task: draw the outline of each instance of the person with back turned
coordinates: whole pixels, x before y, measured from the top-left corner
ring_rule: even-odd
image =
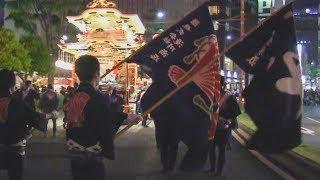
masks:
[[[75,71],[80,81],[79,87],[66,103],[64,107],[65,114],[64,121],[64,127],[67,129],[66,132],[67,145],[71,154],[71,161],[72,175],[74,180],[103,180],[105,176],[105,169],[103,161],[103,157],[113,160],[115,159],[114,145],[113,141],[115,134],[125,118],[132,121],[141,120],[140,116],[132,114],[126,114],[122,112],[117,112],[110,110],[109,104],[106,97],[97,90],[98,88],[100,77],[100,65],[96,57],[85,55],[76,60],[75,65]]]
[[[10,180],[21,180],[23,171],[23,158],[25,154],[26,140],[27,133],[28,131],[28,127],[32,127],[45,132],[47,120],[45,119],[53,118],[58,114],[55,111],[49,114],[43,114],[37,112],[24,102],[21,98],[13,96],[12,94],[14,90],[15,82],[15,74],[11,71],[3,69],[0,72],[0,169],[6,169]]]
[[[225,86],[225,80],[223,76],[220,77],[221,90],[220,88],[221,97],[218,104],[218,120],[217,127],[214,139],[210,141],[210,148],[209,155],[211,168],[207,171],[210,172],[215,173],[216,176],[221,176],[225,162],[226,157],[225,153],[227,142],[232,130],[235,126],[237,116],[241,114],[239,106],[234,96],[231,95],[224,90]],[[216,148],[218,148],[218,159],[216,164]]]

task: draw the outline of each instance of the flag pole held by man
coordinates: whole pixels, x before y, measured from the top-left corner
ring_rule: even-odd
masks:
[[[139,64],[146,73],[152,78],[153,82],[151,86],[144,95],[141,102],[142,110],[146,113],[150,113],[155,122],[156,128],[156,135],[164,170],[171,170],[175,162],[175,155],[178,141],[182,141],[188,146],[188,150],[184,157],[180,166],[180,170],[190,171],[194,171],[202,169],[207,158],[208,146],[208,128],[213,121],[210,134],[213,139],[216,123],[216,113],[214,109],[220,93],[219,56],[218,42],[213,32],[214,30],[208,8],[209,2],[206,2],[159,36],[131,57],[132,62]],[[167,101],[159,103],[159,101],[167,100]]]
[[[198,155],[199,151],[193,150],[194,141],[198,142],[197,146],[202,148],[202,154],[206,146],[204,133],[208,130],[207,120],[215,115],[212,111],[208,114],[204,109],[212,109],[214,102],[220,98],[218,90],[219,82],[217,77],[219,70],[217,58],[225,54],[241,67],[245,71],[254,75],[253,81],[243,94],[246,100],[245,109],[257,126],[258,130],[249,143],[249,148],[269,153],[280,153],[291,149],[301,144],[301,105],[302,87],[300,77],[300,66],[296,54],[296,43],[291,4],[285,7],[266,21],[258,28],[249,33],[243,40],[238,42],[230,48],[225,50],[219,56],[212,30],[210,17],[206,3],[188,15],[182,20],[154,40],[131,57],[132,62],[138,63],[147,74],[153,79],[153,83],[142,99],[143,110],[148,112],[160,110],[168,115],[168,119],[179,122],[180,138],[190,147],[180,167],[191,170],[199,169],[203,165],[204,159]],[[169,101],[174,105],[174,109],[159,103],[163,99]],[[200,99],[206,99],[198,102],[206,102],[199,105],[195,99],[200,94]],[[156,129],[156,132],[160,133],[162,129]],[[173,120],[170,114],[175,115]],[[190,164],[191,168],[185,168]],[[207,60],[210,56],[212,61]],[[209,129],[215,130],[215,127]]]

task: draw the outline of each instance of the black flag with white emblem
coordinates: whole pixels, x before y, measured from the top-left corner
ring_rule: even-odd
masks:
[[[286,151],[298,146],[301,142],[301,137],[302,95],[301,70],[296,45],[296,40],[293,16],[292,7],[292,3],[279,11],[267,20],[257,29],[228,51],[226,55],[242,68],[245,72],[254,75],[250,85],[244,90],[243,95],[245,99],[245,109],[256,125],[258,129],[257,131],[248,143],[249,148],[268,153],[278,153]]]

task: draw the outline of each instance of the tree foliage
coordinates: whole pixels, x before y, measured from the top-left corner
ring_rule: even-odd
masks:
[[[8,29],[1,28],[0,31],[0,69],[3,68],[20,72],[21,71],[27,72],[30,69],[31,59],[28,53],[28,50],[24,48],[24,46],[17,40],[13,31]]]
[[[66,18],[67,15],[74,15],[84,8],[88,0],[13,0],[9,1],[6,1],[6,5],[9,10],[9,16],[6,18],[14,21],[15,27],[24,29],[28,33],[33,34],[39,37],[48,49],[49,54],[53,55],[51,60],[55,60],[57,58],[58,50],[57,44],[64,33],[69,32],[67,29],[69,24]],[[53,78],[52,73],[49,80],[49,83],[53,83]],[[40,73],[47,69],[43,68],[45,69],[40,69]]]
[[[320,67],[317,65],[307,64],[306,67],[306,74],[312,79],[316,79],[318,77],[319,79],[320,75]]]
[[[20,41],[22,44],[28,51],[31,58],[31,64],[29,72],[30,75],[34,72],[40,73],[38,74],[43,75],[44,75],[52,71],[53,68],[52,57],[51,57],[47,47],[46,46],[41,40],[39,37],[32,35],[25,35],[20,38]]]
[[[68,23],[66,17],[68,15],[72,15],[79,12],[84,7],[86,0],[14,0],[10,1],[7,1],[6,4],[9,10],[9,15],[7,19],[13,20],[16,28],[21,28],[27,32],[33,34],[37,34],[43,41],[51,51],[56,48],[55,44],[60,40],[61,35],[67,31]]]
[[[154,35],[154,34],[163,32],[164,27],[163,24],[158,23],[156,24],[147,24],[146,26],[146,30],[145,34],[148,35]]]

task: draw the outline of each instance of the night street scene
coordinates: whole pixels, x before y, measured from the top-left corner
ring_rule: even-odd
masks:
[[[207,180],[211,179],[242,180],[301,180],[320,180],[320,0],[0,0],[0,180]]]

